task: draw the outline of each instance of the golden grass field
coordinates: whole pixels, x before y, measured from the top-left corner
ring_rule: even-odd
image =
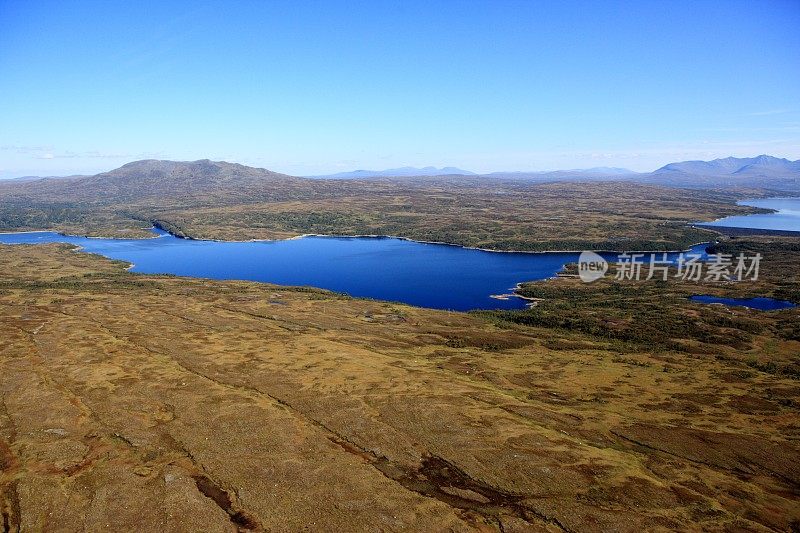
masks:
[[[797,322],[797,309],[760,315],[743,309],[724,312],[764,326],[741,347],[702,344],[711,351],[682,351],[555,328],[522,325],[496,319],[344,297],[320,290],[130,274],[124,264],[74,251],[65,245],[0,246],[0,523],[6,531],[73,530],[188,531],[639,531],[648,530],[785,531],[800,528],[800,382],[785,368],[800,354],[800,341],[782,333],[781,321]],[[707,307],[683,301],[681,309],[704,320]],[[765,275],[762,288],[777,290],[778,270]],[[797,255],[782,258],[796,266]]]

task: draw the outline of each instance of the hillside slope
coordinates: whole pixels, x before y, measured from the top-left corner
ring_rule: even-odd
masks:
[[[27,197],[32,199],[93,204],[118,204],[147,202],[153,204],[168,202],[182,204],[201,200],[209,202],[222,200],[231,201],[244,201],[250,198],[269,199],[279,196],[281,191],[301,189],[305,180],[266,170],[232,163],[203,160],[187,162],[156,160],[142,160],[129,163],[111,171],[95,175],[67,180],[48,180],[24,183],[0,183],[0,194],[14,197]]]

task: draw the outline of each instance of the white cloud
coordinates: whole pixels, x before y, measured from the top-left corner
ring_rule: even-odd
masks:
[[[52,146],[38,146],[16,145],[0,145],[0,151],[6,151],[24,155],[27,154],[34,154],[42,152],[50,152],[55,148]]]
[[[769,110],[766,110],[748,113],[748,116],[769,116],[789,113],[793,110],[787,109],[773,109]]]

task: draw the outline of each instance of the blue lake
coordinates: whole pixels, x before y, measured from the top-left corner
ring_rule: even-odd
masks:
[[[796,304],[786,301],[763,297],[749,298],[725,298],[703,295],[690,296],[690,300],[707,304],[721,304],[729,306],[737,306],[766,311],[784,309],[796,307]]]
[[[161,273],[224,280],[248,280],[287,285],[311,286],[347,293],[353,296],[401,302],[424,307],[458,310],[485,309],[522,309],[527,303],[519,298],[497,299],[490,296],[510,293],[518,282],[547,279],[557,274],[567,262],[577,262],[578,252],[512,253],[491,252],[444,245],[422,243],[392,238],[362,238],[308,237],[285,241],[221,242],[180,239],[156,230],[157,238],[140,240],[100,239],[65,236],[50,232],[0,234],[0,243],[12,244],[62,242],[78,245],[86,251],[134,263],[132,271],[153,274]],[[616,262],[617,253],[602,254],[610,262]],[[703,253],[705,244],[692,248],[693,253]]]
[[[800,198],[769,198],[765,199],[756,199],[737,202],[741,205],[774,209],[777,213],[733,216],[722,218],[712,222],[701,224],[710,226],[791,231],[800,232]]]

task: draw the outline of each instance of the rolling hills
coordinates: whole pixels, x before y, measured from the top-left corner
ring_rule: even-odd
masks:
[[[598,249],[681,249],[709,237],[707,232],[689,227],[687,223],[755,211],[734,204],[744,193],[723,191],[683,190],[623,181],[594,180],[550,182],[468,176],[454,176],[321,180],[294,177],[242,165],[204,160],[189,162],[143,160],[95,176],[66,180],[44,180],[32,182],[0,182],[0,231],[46,229],[97,236],[149,236],[148,228],[155,224],[183,237],[235,240],[287,238],[309,233],[343,235],[389,235],[499,250]]]

